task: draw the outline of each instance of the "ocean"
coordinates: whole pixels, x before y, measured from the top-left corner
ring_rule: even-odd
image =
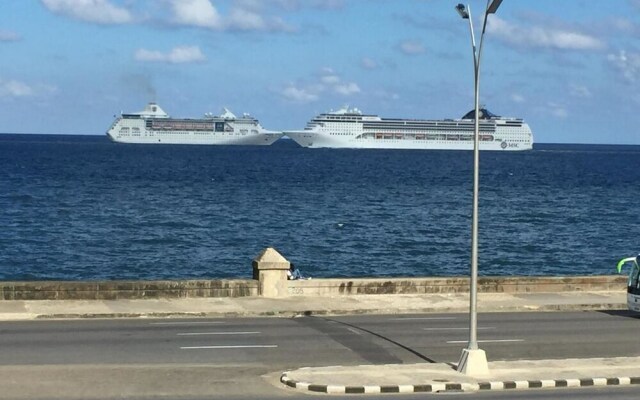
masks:
[[[473,153],[456,151],[304,149],[287,139],[268,147],[149,145],[116,144],[101,136],[3,134],[0,141],[0,280],[129,280],[251,278],[251,261],[264,247],[273,247],[310,277],[376,277],[465,276],[469,274],[471,227]],[[536,144],[531,152],[480,152],[479,274],[483,276],[510,275],[591,275],[614,274],[617,260],[640,253],[640,146]]]

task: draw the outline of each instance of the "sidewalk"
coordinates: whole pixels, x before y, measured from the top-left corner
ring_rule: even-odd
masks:
[[[125,300],[0,300],[0,320],[23,320],[59,318],[127,318],[144,317],[148,318],[185,317],[245,317],[274,316],[362,314],[367,313],[382,314],[460,312],[469,312],[469,294],[441,294],[395,295],[356,295],[309,297],[292,297],[277,299],[257,297],[200,298]],[[483,312],[532,311],[564,311],[626,309],[626,293],[619,291],[611,292],[600,291],[594,292],[538,293],[515,294],[495,293],[479,293],[478,298],[478,310]]]

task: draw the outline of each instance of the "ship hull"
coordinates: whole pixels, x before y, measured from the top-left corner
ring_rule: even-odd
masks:
[[[322,132],[299,131],[295,132],[285,132],[285,134],[301,146],[309,148],[342,148],[365,149],[403,149],[426,150],[474,150],[474,141],[469,139],[459,140],[434,140],[411,137],[394,138],[356,137],[346,138],[340,135],[332,136]],[[532,149],[532,142],[523,142],[493,139],[493,140],[481,140],[479,149],[485,151],[523,151]]]
[[[107,132],[107,136],[114,142],[134,144],[173,144],[196,145],[270,145],[276,141],[282,136],[282,132],[269,131],[263,128],[256,119],[247,114],[239,118],[225,108],[223,114],[217,117],[207,113],[204,118],[199,119],[179,118],[171,118],[156,103],[152,102],[147,105],[143,111],[137,113],[123,114],[115,120]]]
[[[472,118],[476,116],[475,110],[466,114],[463,118],[436,120],[383,118],[373,114],[364,114],[356,108],[352,109],[345,107],[339,110],[320,114],[310,120],[304,130],[283,132],[302,147],[315,148],[395,149],[436,150],[473,150],[475,145],[475,132],[479,133],[479,150],[518,151],[531,150],[533,146],[533,136],[530,128],[522,119],[516,118],[500,117],[483,108],[478,111],[479,120],[477,125]]]
[[[108,132],[107,135],[111,140],[118,143],[139,144],[170,144],[193,145],[263,145],[267,146],[272,144],[280,138],[283,134],[275,133],[264,133],[241,135],[230,135],[220,134],[216,132],[187,132],[176,133],[141,133],[140,136],[126,136],[115,133]]]

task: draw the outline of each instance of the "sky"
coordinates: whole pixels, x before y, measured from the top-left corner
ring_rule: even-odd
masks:
[[[0,0],[0,132],[104,135],[117,113],[140,111],[153,100],[172,116],[197,118],[210,111],[218,115],[225,106],[237,114],[247,112],[259,119],[264,128],[275,130],[301,129],[312,116],[347,105],[382,117],[435,119],[458,118],[473,108],[473,60],[468,23],[453,9],[458,1],[438,0]],[[489,14],[481,61],[480,80],[480,103],[497,115],[523,118],[530,125],[537,143],[640,144],[640,0],[504,0],[495,14]],[[478,40],[486,1],[468,0]]]

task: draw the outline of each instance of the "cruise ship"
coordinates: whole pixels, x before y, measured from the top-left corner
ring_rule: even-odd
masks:
[[[215,116],[209,113],[198,119],[171,118],[157,103],[148,103],[144,110],[136,113],[121,114],[113,123],[107,132],[108,137],[115,142],[143,144],[184,144],[207,145],[270,145],[283,136],[282,132],[268,131],[261,126],[258,120],[245,113],[242,117],[237,117],[225,108],[220,116]]]
[[[287,131],[283,133],[304,147],[315,148],[367,148],[390,149],[469,150],[474,149],[474,124],[475,114],[474,109],[460,119],[428,120],[382,118],[376,115],[366,115],[356,108],[346,108],[321,114],[310,120],[303,131]],[[533,145],[533,135],[528,125],[518,118],[506,118],[495,115],[483,107],[479,112],[479,150],[513,151],[530,150]]]

